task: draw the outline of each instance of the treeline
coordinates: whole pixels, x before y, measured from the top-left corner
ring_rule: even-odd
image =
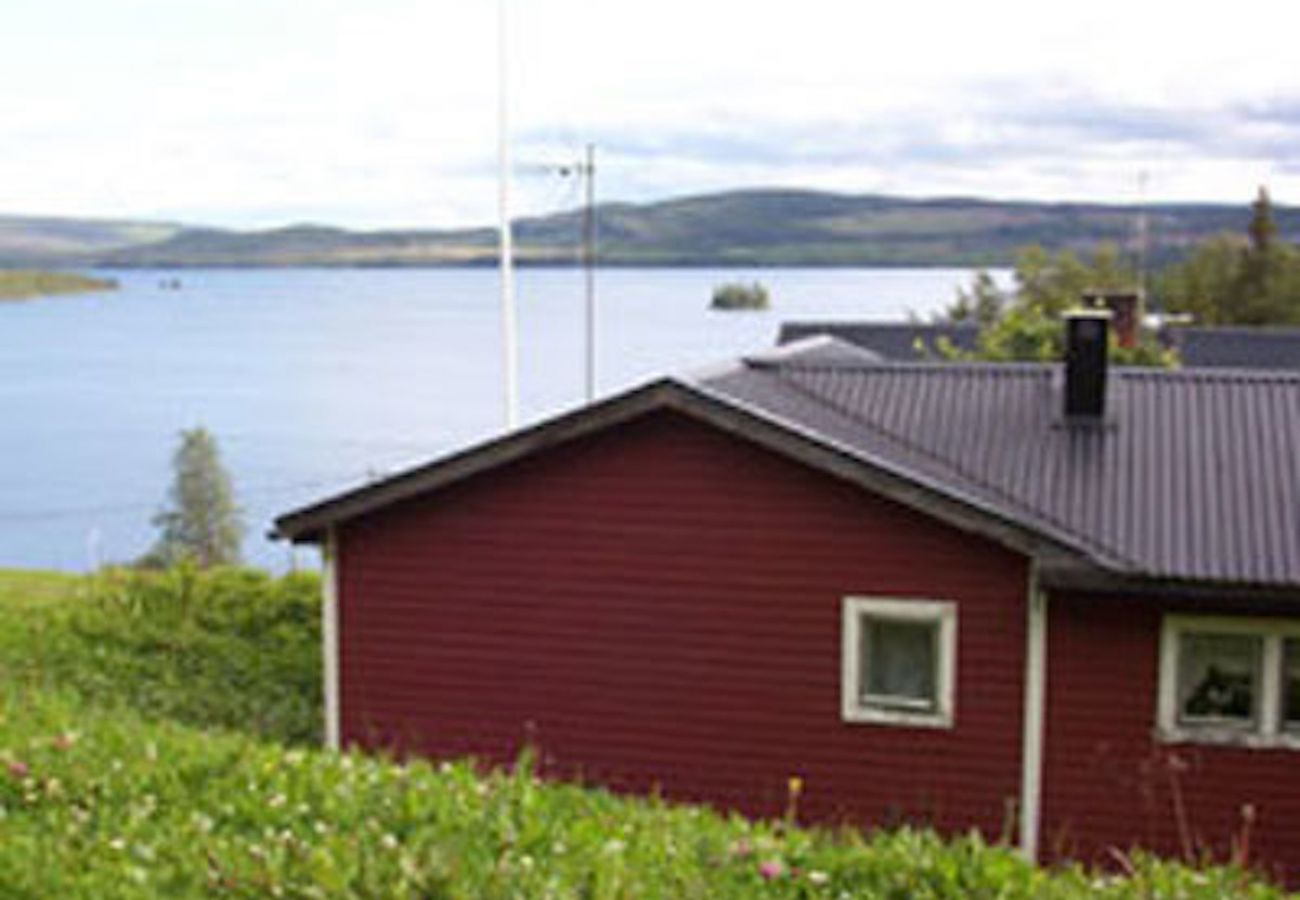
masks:
[[[945,344],[935,348],[939,356],[950,359],[1017,360],[1053,360],[1061,358],[1063,334],[1059,319],[1066,310],[1078,307],[1086,294],[1129,290],[1147,293],[1147,309],[1203,325],[1300,325],[1300,248],[1280,240],[1268,192],[1260,187],[1245,235],[1225,233],[1200,242],[1185,259],[1162,268],[1149,282],[1115,243],[1102,243],[1086,258],[1067,250],[1053,253],[1035,244],[1021,249],[1017,254],[1011,290],[1001,290],[987,272],[979,271],[970,287],[959,289],[957,298],[939,317],[942,321],[974,323],[981,327],[977,350],[968,353]],[[1169,366],[1177,362],[1176,354],[1144,329],[1133,347],[1113,347],[1116,361],[1124,364]]]
[[[1277,226],[1268,192],[1261,187],[1252,208],[1252,215],[1246,236],[1226,234],[1202,242],[1185,261],[1165,269],[1158,278],[1156,295],[1168,312],[1191,314],[1197,323],[1211,325],[1300,325],[1300,247],[1279,240]]]

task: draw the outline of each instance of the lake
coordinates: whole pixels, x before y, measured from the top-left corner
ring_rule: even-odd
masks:
[[[0,403],[4,468],[0,476],[0,565],[82,570],[102,561],[126,561],[146,551],[155,535],[149,519],[164,503],[178,430],[202,424],[216,435],[249,527],[245,553],[252,563],[280,570],[308,558],[264,537],[274,515],[490,436],[503,425],[497,275],[490,269],[308,270],[119,271],[120,291],[0,305]],[[598,387],[604,395],[661,374],[686,370],[773,344],[781,320],[797,318],[893,319],[940,309],[971,276],[969,270],[776,269],[772,270],[616,269],[599,272]],[[584,377],[582,272],[570,269],[524,269],[518,273],[521,409],[525,423],[581,403]],[[707,307],[713,286],[731,280],[759,280],[771,290],[772,309],[762,312],[712,312]],[[178,277],[179,291],[160,287]]]

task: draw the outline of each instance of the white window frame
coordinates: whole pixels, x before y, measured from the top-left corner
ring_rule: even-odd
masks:
[[[1157,716],[1157,738],[1169,743],[1195,743],[1300,750],[1300,730],[1285,731],[1281,708],[1284,674],[1284,640],[1300,638],[1300,619],[1217,616],[1165,615],[1162,624]],[[1241,635],[1263,639],[1256,723],[1248,729],[1236,724],[1190,726],[1179,722],[1178,682],[1181,636],[1192,633],[1214,635]]]
[[[843,598],[842,615],[842,656],[841,675],[842,719],[850,723],[868,723],[936,728],[952,728],[955,718],[955,686],[957,663],[957,605],[950,601],[880,597],[848,596]],[[873,705],[863,701],[858,692],[861,670],[861,625],[863,616],[896,621],[936,624],[939,629],[935,708],[931,710],[911,710],[895,706]]]

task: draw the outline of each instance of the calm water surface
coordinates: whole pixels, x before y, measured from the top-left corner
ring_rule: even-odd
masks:
[[[275,514],[491,435],[502,423],[497,280],[491,269],[435,270],[146,271],[115,273],[123,285],[118,292],[0,305],[0,459],[0,566],[84,569],[98,561],[131,559],[147,549],[154,535],[148,519],[163,504],[177,431],[202,423],[217,435],[249,527],[246,553],[251,562],[279,569],[291,564],[290,549],[263,539]],[[772,344],[781,320],[795,318],[891,319],[930,312],[951,301],[956,287],[971,280],[967,270],[618,270],[599,273],[599,391],[609,393],[655,376],[704,364]],[[573,406],[583,399],[582,280],[578,271],[546,269],[519,272],[521,403],[525,422]],[[767,312],[715,313],[706,308],[713,285],[736,279],[761,280],[772,292],[773,308]],[[161,280],[180,277],[182,290],[162,290]]]

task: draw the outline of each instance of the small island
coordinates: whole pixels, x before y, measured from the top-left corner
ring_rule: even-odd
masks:
[[[736,282],[719,285],[714,289],[710,309],[727,311],[742,310],[764,310],[770,308],[770,297],[766,288],[758,282],[747,284]]]
[[[63,294],[115,290],[119,286],[117,280],[99,278],[71,272],[22,269],[0,270],[0,300],[14,301]]]

